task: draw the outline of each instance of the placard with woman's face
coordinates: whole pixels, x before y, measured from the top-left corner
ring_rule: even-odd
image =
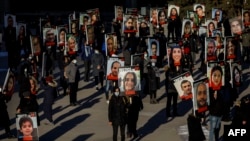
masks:
[[[31,112],[27,114],[17,114],[16,117],[16,124],[17,134],[17,138],[23,140],[39,140],[38,127],[37,120],[37,116],[36,112]]]
[[[150,7],[150,21],[153,26],[158,25],[158,9],[156,7],[152,7],[151,9]]]
[[[193,31],[192,32],[193,22],[191,19],[183,19],[183,20],[182,24],[183,22],[182,27],[182,34],[181,34],[183,38],[184,36],[185,35],[191,35]]]
[[[240,61],[234,61],[230,62],[230,68],[231,82],[230,80],[232,87],[240,87],[242,84],[242,64],[241,66]]]
[[[221,86],[224,86],[225,82],[224,83],[225,79],[225,65],[223,61],[222,62],[218,62],[214,61],[216,62],[208,62],[207,65],[207,75],[209,82],[209,88],[210,86],[213,90],[217,90],[221,89]]]
[[[173,62],[174,66],[181,66],[182,58],[183,55],[181,47],[177,44],[173,46],[171,46],[171,49],[170,60],[174,61]]]
[[[169,6],[168,4],[168,10],[167,17],[171,18],[171,16],[179,16],[180,7],[179,6],[170,4]]]
[[[66,50],[69,55],[73,55],[76,54],[76,53],[78,49],[78,41],[76,37],[72,34],[67,34],[66,37],[66,42],[67,40],[66,45]]]
[[[126,95],[132,95],[136,94],[136,92],[141,90],[140,75],[140,70],[138,66],[133,66],[135,67],[120,67],[119,69],[118,80],[118,84],[120,87],[120,91]]]
[[[150,35],[150,31],[149,27],[150,23],[146,18],[145,16],[141,16],[143,17],[139,17],[138,20],[138,26],[139,32],[137,32],[139,37],[144,37]]]
[[[56,33],[57,37],[56,35],[57,39],[57,46],[60,48],[58,49],[63,49],[65,46],[66,40],[66,36],[68,32],[68,29],[66,25],[63,26],[63,25],[59,26],[56,26],[57,35]]]
[[[17,22],[16,29],[16,36],[17,40],[19,38],[17,37],[22,38],[24,39],[26,35],[26,23],[23,23]],[[20,37],[23,36],[24,35],[24,37]]]
[[[95,37],[94,30],[94,26],[92,25],[86,25],[86,43],[89,45],[94,43]]]
[[[117,44],[117,35],[116,37],[115,33],[108,33],[110,34],[105,34],[105,38],[106,52],[106,56],[109,56],[109,54],[116,54],[118,49]]]
[[[212,20],[207,20],[205,24],[206,24],[207,28],[207,37],[213,37],[213,31],[217,28],[217,24],[216,21]]]
[[[90,19],[90,23],[93,24],[94,24],[98,21],[100,20],[100,13],[99,8],[96,8],[92,9],[86,10],[89,15]]]
[[[39,36],[31,35],[30,34],[30,38],[31,50],[32,56],[39,56],[37,55],[41,54],[41,44],[40,37]]]
[[[192,93],[193,85],[192,87],[193,81],[194,81],[192,76],[190,72],[185,72],[187,73],[184,73],[172,79],[172,81],[178,93],[179,97],[183,100],[187,100],[191,99],[193,94]]]
[[[78,35],[79,27],[79,21],[75,19],[74,20],[70,20],[69,27],[69,33],[76,35]]]
[[[3,91],[5,95],[6,93],[6,95],[9,99],[10,100],[14,92],[15,84],[15,77],[13,73],[14,72],[9,71],[11,70],[9,68],[5,77],[4,85],[3,86]]]
[[[236,60],[238,56],[237,55],[237,48],[240,47],[240,41],[237,39],[233,37],[226,37],[226,48],[225,52],[226,50],[225,56],[226,54],[226,60],[232,60],[230,61]]]
[[[123,21],[123,6],[114,6],[115,12],[115,17],[116,21],[121,22]]]
[[[209,95],[209,91],[208,78],[202,78],[204,79],[197,80],[193,82],[193,110],[199,112],[197,113],[201,113],[204,112],[208,110],[208,106],[210,103]],[[196,113],[195,111],[194,113]]]

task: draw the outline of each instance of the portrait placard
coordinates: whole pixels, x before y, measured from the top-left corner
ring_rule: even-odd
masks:
[[[119,69],[118,80],[118,84],[120,87],[120,91],[126,95],[135,95],[137,91],[141,91],[140,70],[138,66],[133,66],[131,67],[120,67]]]
[[[124,67],[124,57],[108,57],[107,64],[107,70],[106,72],[107,80],[116,80],[114,81],[118,80],[119,69],[120,67]]]
[[[17,114],[16,117],[16,124],[17,134],[18,140],[27,140],[38,141],[39,139],[38,129],[37,120],[37,116],[36,112],[31,112],[27,114]]]
[[[179,97],[183,100],[188,100],[192,98],[192,91],[193,87],[192,85],[194,81],[192,76],[190,72],[185,72],[187,73],[184,73],[172,79],[172,83],[173,83],[178,93]]]

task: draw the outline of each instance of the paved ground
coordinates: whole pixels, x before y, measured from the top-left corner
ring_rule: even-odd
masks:
[[[41,124],[38,128],[39,131],[40,141],[91,141],[112,141],[112,128],[108,123],[107,109],[108,108],[103,91],[96,91],[93,82],[88,82],[80,81],[78,94],[77,97],[81,105],[73,107],[69,105],[69,96],[59,96],[53,105],[53,109],[55,125],[53,126],[44,125],[44,114],[41,110],[39,114],[41,118]],[[187,117],[191,112],[192,105],[191,101],[178,101],[178,111],[181,115],[180,117],[170,118],[166,119],[165,115],[166,99],[164,84],[164,75],[162,72],[161,77],[161,83],[162,87],[158,90],[157,95],[160,104],[149,104],[149,96],[142,95],[143,97],[144,109],[140,112],[138,124],[138,131],[141,136],[138,140],[145,141],[164,141],[168,140],[175,141],[184,141],[188,140]],[[18,94],[16,91],[11,101],[7,104],[9,113],[11,120],[11,129],[13,133],[16,133],[15,120],[15,110],[19,102]],[[243,71],[244,85],[242,88],[242,93],[239,97],[245,96],[250,89],[249,87],[249,68]],[[5,76],[7,68],[7,60],[5,55],[1,53],[0,60],[0,78],[2,83]],[[4,139],[4,129],[0,128],[0,140],[6,140],[13,141],[17,139]],[[194,78],[195,80],[203,77],[200,72],[196,69],[194,73]],[[42,107],[43,96],[41,90],[38,95],[38,102]],[[204,133],[208,138],[208,128],[203,127]],[[57,77],[58,75],[58,67],[54,70]],[[81,60],[78,60],[80,66],[83,66]],[[81,77],[83,77],[83,68],[81,68]],[[220,133],[223,134],[223,128]]]

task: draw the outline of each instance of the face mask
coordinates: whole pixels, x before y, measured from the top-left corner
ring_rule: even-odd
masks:
[[[147,54],[144,54],[145,59],[147,56]]]
[[[31,58],[33,57],[29,56],[29,60],[33,59]]]
[[[94,51],[96,52],[94,53],[99,54],[99,51],[97,50]]]
[[[115,94],[114,92],[115,96],[119,96],[119,92],[115,92]]]
[[[155,63],[152,62],[152,64],[151,62],[152,66],[155,66]]]
[[[77,62],[77,60],[75,59],[71,61],[73,62],[72,63],[76,64]]]

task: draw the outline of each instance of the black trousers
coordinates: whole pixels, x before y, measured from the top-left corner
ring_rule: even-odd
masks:
[[[167,96],[167,102],[166,109],[166,113],[169,117],[171,106],[172,99],[173,101],[173,113],[176,114],[177,112],[177,101],[178,93],[176,93],[170,92],[172,93],[168,93]]]
[[[125,141],[125,124],[120,124],[114,123],[112,124],[113,128],[113,141],[117,141],[118,131],[119,126],[120,126],[121,140],[121,141]]]
[[[93,77],[95,78],[95,85],[97,86],[99,83],[100,82],[102,88],[103,86],[103,82],[104,72],[99,72],[99,76],[97,76]]]
[[[77,97],[78,83],[77,82],[75,83],[69,83],[70,91],[70,96],[69,94],[70,99],[70,103],[74,103],[77,102]]]
[[[91,64],[91,60],[84,60],[84,69],[85,69],[84,74],[84,78],[87,82],[89,80],[90,68]]]
[[[139,115],[139,110],[138,112],[134,111],[135,112],[128,113],[128,120],[127,125],[128,129],[128,133],[133,134],[133,136],[137,136],[138,135],[137,132],[137,123]]]

